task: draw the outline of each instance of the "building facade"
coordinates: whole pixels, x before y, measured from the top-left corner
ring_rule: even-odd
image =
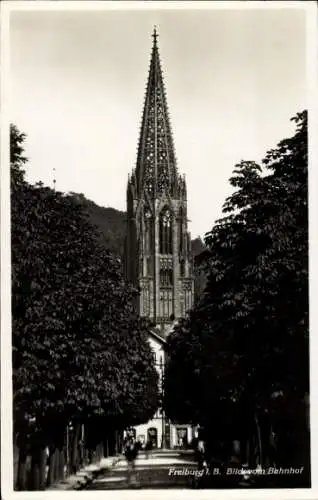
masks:
[[[125,274],[127,279],[140,289],[137,307],[140,316],[149,318],[154,328],[154,333],[159,331],[163,343],[171,330],[173,324],[185,315],[187,310],[191,309],[194,298],[194,285],[190,235],[188,231],[187,194],[185,177],[179,174],[177,164],[158,49],[157,34],[154,29],[153,43],[138,148],[136,166],[128,180],[127,191],[127,231],[125,255]],[[168,440],[171,447],[178,438],[172,436],[174,431],[171,427],[167,431],[167,423],[161,413],[160,432],[156,422],[157,435],[161,434],[161,443],[162,447]],[[161,342],[153,335],[149,343]],[[161,345],[162,355],[164,364],[164,350]],[[183,427],[183,433],[187,433],[187,426]],[[150,422],[146,426],[154,426],[154,422]],[[149,432],[143,429],[143,436]],[[165,433],[161,431],[166,427]]]
[[[170,436],[170,426],[165,417],[163,410],[159,407],[151,420],[144,424],[139,425],[135,427],[136,434],[136,438],[144,444],[145,444],[151,440],[153,448],[158,448],[164,446],[169,448],[171,443]],[[158,373],[159,379],[159,393],[162,397],[163,392],[165,357],[165,339],[160,331],[152,330],[150,331],[149,341],[153,354],[154,360],[154,364]]]

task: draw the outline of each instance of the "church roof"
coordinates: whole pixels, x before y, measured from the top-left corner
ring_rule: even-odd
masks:
[[[141,195],[145,190],[150,198],[154,198],[166,191],[173,196],[179,185],[183,185],[184,180],[178,175],[173,141],[162,73],[157,40],[158,36],[155,27],[153,35],[153,44],[146,91],[138,149],[137,160],[135,175],[136,176],[137,192]]]

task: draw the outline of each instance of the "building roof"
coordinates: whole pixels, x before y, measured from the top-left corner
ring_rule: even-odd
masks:
[[[158,341],[162,344],[166,344],[166,338],[165,334],[158,328],[154,327],[150,329],[150,334]]]

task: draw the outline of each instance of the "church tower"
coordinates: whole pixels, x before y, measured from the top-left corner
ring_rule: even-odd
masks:
[[[192,307],[194,287],[190,241],[190,236],[187,226],[187,195],[185,177],[180,176],[178,172],[159,54],[156,29],[153,34],[153,44],[139,141],[136,166],[128,180],[127,193],[127,229],[125,267],[126,278],[141,289],[137,307],[139,314],[150,319],[154,325],[167,331],[172,322],[185,316],[186,311]]]

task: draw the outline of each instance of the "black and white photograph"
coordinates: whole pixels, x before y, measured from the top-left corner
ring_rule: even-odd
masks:
[[[314,301],[309,293],[309,242],[311,238],[311,145],[309,126],[314,120],[310,75],[316,72],[317,60],[310,57],[309,31],[318,23],[316,2],[148,2],[4,1],[2,7],[2,90],[1,243],[2,267],[1,318],[1,467],[3,495],[49,491],[57,499],[61,492],[117,492],[182,490],[197,497],[206,489],[215,498],[229,490],[260,496],[263,490],[277,490],[279,498],[314,498],[312,393],[314,389],[312,343]]]

